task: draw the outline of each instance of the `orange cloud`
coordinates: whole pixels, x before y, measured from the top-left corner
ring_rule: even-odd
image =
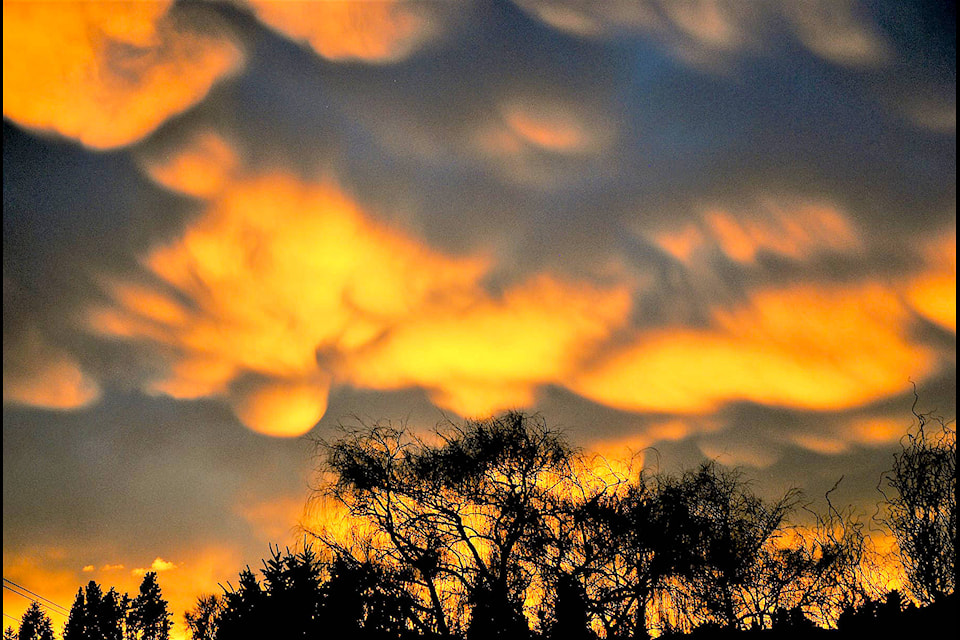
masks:
[[[171,1],[115,3],[77,2],[62,3],[4,1],[3,6],[3,115],[23,126],[73,138],[92,148],[103,149],[126,145],[144,138],[164,121],[202,100],[216,81],[239,68],[242,56],[237,44],[227,38],[191,29],[183,17],[171,9]]]
[[[398,61],[408,56],[436,35],[438,28],[435,16],[431,15],[430,7],[422,4],[392,0],[369,2],[330,1],[322,2],[255,0],[247,0],[257,17],[268,26],[295,40],[306,42],[322,57],[336,61],[358,61],[370,63],[385,63]]]
[[[424,386],[439,405],[470,414],[485,414],[509,406],[529,406],[537,385],[561,381],[588,349],[626,321],[631,300],[627,288],[603,289],[544,275],[507,289],[501,297],[491,297],[480,284],[490,265],[483,257],[449,257],[424,246],[414,239],[372,221],[352,200],[331,184],[305,184],[282,174],[230,180],[201,217],[174,242],[157,248],[144,258],[144,265],[167,285],[163,289],[125,282],[107,283],[114,304],[89,311],[90,326],[101,335],[144,342],[167,355],[166,374],[150,383],[150,390],[178,397],[220,396],[247,426],[264,434],[294,436],[309,430],[324,413],[330,384],[345,383],[378,389]]]
[[[926,245],[923,250],[925,269],[920,273],[909,280],[906,285],[906,296],[915,311],[929,320],[956,333],[956,232],[955,228],[946,233],[940,234]]]
[[[461,308],[451,308],[420,316],[396,328],[349,362],[349,379],[353,384],[380,389],[420,386],[431,390],[431,397],[438,405],[455,410],[462,415],[485,415],[505,408],[529,406],[537,385],[563,382],[589,350],[627,320],[631,294],[624,288],[602,289],[583,283],[566,282],[544,275],[505,291],[502,299],[481,298]]]
[[[209,198],[214,196],[225,187],[238,163],[237,155],[229,144],[215,133],[205,131],[196,134],[175,150],[167,153],[159,152],[141,154],[141,162],[149,176],[159,184],[171,190],[202,198]]]
[[[89,405],[100,397],[100,389],[96,381],[83,371],[79,363],[70,355],[50,345],[35,331],[28,331],[18,344],[4,345],[3,402],[59,410],[77,409]]]
[[[689,266],[708,256],[711,250],[719,251],[732,261],[743,264],[752,264],[762,252],[798,260],[806,259],[818,253],[845,253],[855,251],[862,247],[859,237],[848,216],[834,206],[824,203],[765,198],[754,211],[736,215],[719,208],[710,208],[703,213],[699,222],[690,223],[677,230],[667,230],[652,234],[653,241],[665,251]]]
[[[315,379],[310,381],[271,381],[231,394],[230,404],[238,418],[251,429],[264,435],[279,436],[300,436],[319,421],[326,411],[329,385],[322,381]]]
[[[156,557],[148,568],[136,568],[131,571],[132,575],[135,576],[140,577],[144,575],[149,571],[159,573],[171,570],[177,568],[177,565],[169,561],[164,560],[160,557]]]
[[[832,410],[857,406],[904,390],[909,377],[921,378],[932,373],[936,358],[929,349],[911,343],[907,336],[908,313],[895,293],[874,283],[844,286],[797,286],[780,290],[767,290],[754,294],[749,304],[729,310],[715,309],[712,329],[661,329],[638,334],[634,342],[573,381],[571,388],[583,396],[608,405],[634,411],[654,410],[687,413],[707,413],[727,402],[743,400],[771,405],[820,410]]]
[[[526,143],[545,150],[561,153],[578,153],[594,149],[598,143],[598,135],[590,131],[574,112],[559,105],[534,105],[522,103],[513,103],[505,106],[503,110],[503,118],[510,131]]]
[[[603,112],[587,103],[575,104],[562,100],[536,96],[522,96],[505,100],[490,117],[477,122],[471,134],[471,142],[480,159],[487,162],[489,170],[499,175],[505,180],[530,186],[552,186],[563,181],[565,161],[596,156],[612,143],[615,133],[615,125]]]

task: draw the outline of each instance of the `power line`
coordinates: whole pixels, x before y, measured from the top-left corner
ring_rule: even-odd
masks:
[[[67,608],[25,587],[11,580],[4,577],[3,581],[12,585],[17,588],[58,608],[65,613],[70,612]]]
[[[3,588],[34,602],[54,613],[67,617],[68,614],[47,603],[23,593],[3,583]]]
[[[21,620],[4,612],[3,615],[19,624],[21,621]]]

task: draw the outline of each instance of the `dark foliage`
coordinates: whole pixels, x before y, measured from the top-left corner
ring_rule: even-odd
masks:
[[[18,635],[17,636],[18,640],[54,640],[54,635],[51,620],[42,609],[37,601],[33,601],[26,610],[21,619]]]
[[[825,512],[815,512],[794,489],[773,500],[760,499],[742,472],[709,461],[678,475],[639,473],[631,475],[596,468],[537,416],[509,413],[498,418],[445,426],[427,440],[386,422],[344,431],[338,441],[320,443],[325,479],[320,496],[338,502],[359,525],[352,536],[309,530],[318,551],[308,544],[299,552],[273,550],[257,576],[248,567],[222,596],[203,597],[185,619],[195,639],[220,640],[267,637],[366,640],[457,639],[582,640],[664,637],[723,638],[842,638],[905,632],[913,625],[956,624],[948,612],[955,602],[951,582],[922,609],[894,591],[880,601],[867,579],[871,550],[862,521],[849,509],[836,509],[828,491]],[[913,484],[927,486],[955,526],[955,495],[940,482],[942,454],[925,458],[930,443],[922,429],[908,441],[888,484],[905,501]],[[814,523],[799,528],[792,520],[798,513]],[[916,454],[927,461],[920,465],[908,459]],[[942,451],[942,437],[932,448]]]
[[[71,608],[63,636],[64,640],[123,640],[125,636],[125,622],[130,603],[126,594],[121,596],[112,587],[105,595],[96,581],[90,581],[85,589],[80,589]]]
[[[139,593],[131,603],[127,618],[128,632],[140,640],[168,640],[172,625],[171,616],[167,603],[162,596],[155,572],[146,572],[139,588]]]

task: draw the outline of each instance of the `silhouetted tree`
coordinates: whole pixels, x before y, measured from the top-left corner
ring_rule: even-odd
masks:
[[[130,599],[125,594],[121,596],[112,587],[105,595],[96,581],[90,581],[85,589],[80,589],[71,608],[64,630],[64,640],[124,640],[124,624]]]
[[[225,603],[222,598],[214,594],[199,597],[196,606],[184,614],[184,620],[193,640],[216,640],[220,615],[224,612]]]
[[[596,636],[590,628],[589,600],[585,588],[575,576],[568,574],[563,574],[557,580],[552,619],[545,637],[551,640],[595,640]]]
[[[65,626],[63,636],[64,640],[86,640],[87,636],[87,616],[86,605],[83,588],[79,588],[75,599],[69,613],[68,619]]]
[[[163,598],[157,579],[157,574],[151,571],[145,574],[139,588],[139,594],[132,600],[127,618],[128,632],[139,640],[168,640],[172,625],[171,618],[167,603]],[[90,606],[88,595],[88,607]]]
[[[311,638],[331,637],[361,640],[400,639],[414,635],[408,625],[414,602],[394,573],[386,568],[348,556],[338,555],[328,562],[321,561],[310,546],[297,553],[271,548],[271,557],[263,562],[262,585],[248,568],[241,573],[238,588],[227,587],[222,598],[202,597],[196,609],[187,615],[187,622],[195,639],[208,638],[231,640],[254,637]]]
[[[793,489],[776,501],[768,502],[755,495],[740,471],[726,469],[714,462],[708,462],[678,478],[664,480],[660,500],[670,505],[665,517],[666,521],[687,523],[688,532],[680,545],[684,554],[694,552],[693,561],[677,576],[679,580],[674,599],[678,602],[689,600],[688,613],[716,622],[727,628],[747,628],[753,624],[764,627],[773,611],[770,607],[770,590],[764,588],[775,573],[785,569],[792,571],[788,564],[794,559],[775,548],[774,544],[784,532],[786,516],[797,506],[799,494]],[[766,593],[755,593],[760,588]]]
[[[880,490],[884,497],[885,512],[882,518],[897,540],[910,591],[920,602],[928,604],[954,593],[956,576],[956,434],[944,420],[917,412],[915,399],[912,411],[918,422],[916,429],[907,434],[901,442],[901,451],[894,456],[893,467],[882,477]]]
[[[328,488],[330,496],[347,507],[350,514],[369,523],[375,530],[375,560],[401,569],[414,593],[422,598],[417,626],[449,637],[463,618],[451,616],[460,608],[470,608],[470,635],[525,634],[526,622],[521,609],[545,545],[551,538],[550,518],[557,510],[557,486],[571,476],[571,450],[559,434],[546,428],[541,418],[510,412],[500,417],[454,425],[437,433],[437,445],[419,440],[403,429],[382,423],[347,432],[334,444],[321,443],[328,469],[335,478]]]
[[[403,586],[403,581],[394,571],[367,560],[360,560],[348,555],[338,554],[329,566],[329,578],[321,588],[324,627],[335,637],[373,638],[397,638],[412,637],[415,633],[409,626],[416,623],[415,609],[416,603]]]
[[[17,640],[18,636],[17,632],[12,626],[8,626],[4,631],[3,636],[4,640]]]
[[[54,634],[52,624],[50,619],[42,609],[37,601],[33,601],[22,616],[19,629],[17,636],[18,640],[54,640]]]
[[[248,567],[240,572],[238,587],[234,589],[231,584],[226,587],[223,599],[223,611],[217,618],[216,640],[235,640],[247,637],[257,638],[266,637],[271,628],[270,621],[267,617],[266,595],[253,572]]]

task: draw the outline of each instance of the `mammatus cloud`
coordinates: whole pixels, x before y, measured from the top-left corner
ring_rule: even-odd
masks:
[[[166,360],[166,374],[150,383],[150,390],[180,398],[223,397],[246,426],[269,435],[299,435],[310,429],[324,414],[330,384],[347,384],[373,389],[426,388],[438,405],[469,415],[488,413],[511,406],[530,405],[537,385],[560,381],[591,346],[627,320],[630,298],[627,289],[604,289],[543,274],[492,297],[481,284],[491,265],[486,258],[446,256],[399,232],[376,223],[333,183],[308,184],[281,173],[232,181],[180,238],[151,252],[142,262],[164,285],[160,287],[123,281],[108,284],[114,305],[90,311],[89,323],[98,334],[146,343]],[[182,165],[174,161],[163,175],[166,185],[176,185]]]
[[[862,248],[862,243],[849,217],[835,206],[822,202],[792,201],[788,198],[762,198],[753,210],[738,211],[736,215],[720,207],[706,207],[699,217],[677,229],[667,229],[651,234],[651,240],[668,254],[692,269],[704,269],[717,252],[735,263],[754,264],[761,253],[796,260],[808,260],[820,254],[839,254],[850,253]]]
[[[815,410],[833,410],[853,407],[905,390],[910,374],[920,380],[934,371],[936,359],[931,349],[912,342],[909,336],[910,313],[895,292],[877,283],[846,285],[795,286],[762,290],[751,295],[748,303],[732,308],[715,308],[709,329],[678,328],[638,331],[634,342],[576,379],[571,388],[585,397],[626,410],[707,414],[727,402],[749,401],[768,405]]]
[[[355,384],[379,389],[418,386],[430,390],[431,399],[437,404],[469,416],[482,415],[512,407],[531,406],[537,386],[545,384],[563,384],[593,348],[627,321],[630,305],[629,291],[624,288],[598,288],[586,283],[568,282],[544,275],[511,288],[499,299],[478,296],[468,304],[424,314],[395,329],[359,353],[355,361],[349,363],[349,379]]]
[[[643,35],[658,43],[670,54],[693,67],[722,70],[727,59],[746,52],[761,53],[768,44],[773,32],[769,24],[779,22],[804,46],[814,54],[832,63],[851,68],[875,67],[889,60],[890,51],[882,35],[855,0],[816,0],[799,4],[788,0],[781,2],[745,3],[734,0],[648,0],[643,2],[621,0],[599,3],[586,3],[575,0],[515,0],[517,5],[553,28],[582,37],[594,38],[628,34]]]
[[[246,0],[248,4],[263,23],[294,40],[305,42],[321,57],[334,61],[357,61],[367,63],[391,63],[405,58],[436,36],[440,30],[436,6],[431,3],[409,2],[402,0],[385,0],[373,2],[329,2]]]
[[[166,149],[150,150],[141,150],[138,157],[146,173],[157,183],[171,190],[199,198],[212,198],[224,188],[237,169],[238,159],[232,147],[221,137],[211,131],[199,131],[194,133],[172,153],[168,153]]]
[[[878,30],[864,14],[854,0],[812,0],[801,4],[790,2],[783,3],[784,14],[791,20],[795,33],[799,39],[810,51],[826,60],[845,67],[862,68],[875,67],[888,61],[891,55],[888,45]]]
[[[28,330],[14,342],[8,342],[5,335],[3,362],[3,402],[61,410],[76,409],[89,405],[100,397],[100,388],[96,381],[83,371],[78,361],[68,353],[49,344],[37,330]]]
[[[956,228],[937,236],[926,244],[922,249],[925,269],[907,281],[906,296],[915,311],[932,322],[955,333],[956,327]]]
[[[3,73],[3,115],[22,126],[71,138],[93,148],[104,149],[127,145],[145,137],[168,118],[182,112],[203,99],[214,83],[239,68],[243,57],[237,44],[223,34],[213,35],[209,28],[191,27],[187,16],[169,1],[114,3],[80,2],[26,2],[7,0],[3,3],[4,68]]]

